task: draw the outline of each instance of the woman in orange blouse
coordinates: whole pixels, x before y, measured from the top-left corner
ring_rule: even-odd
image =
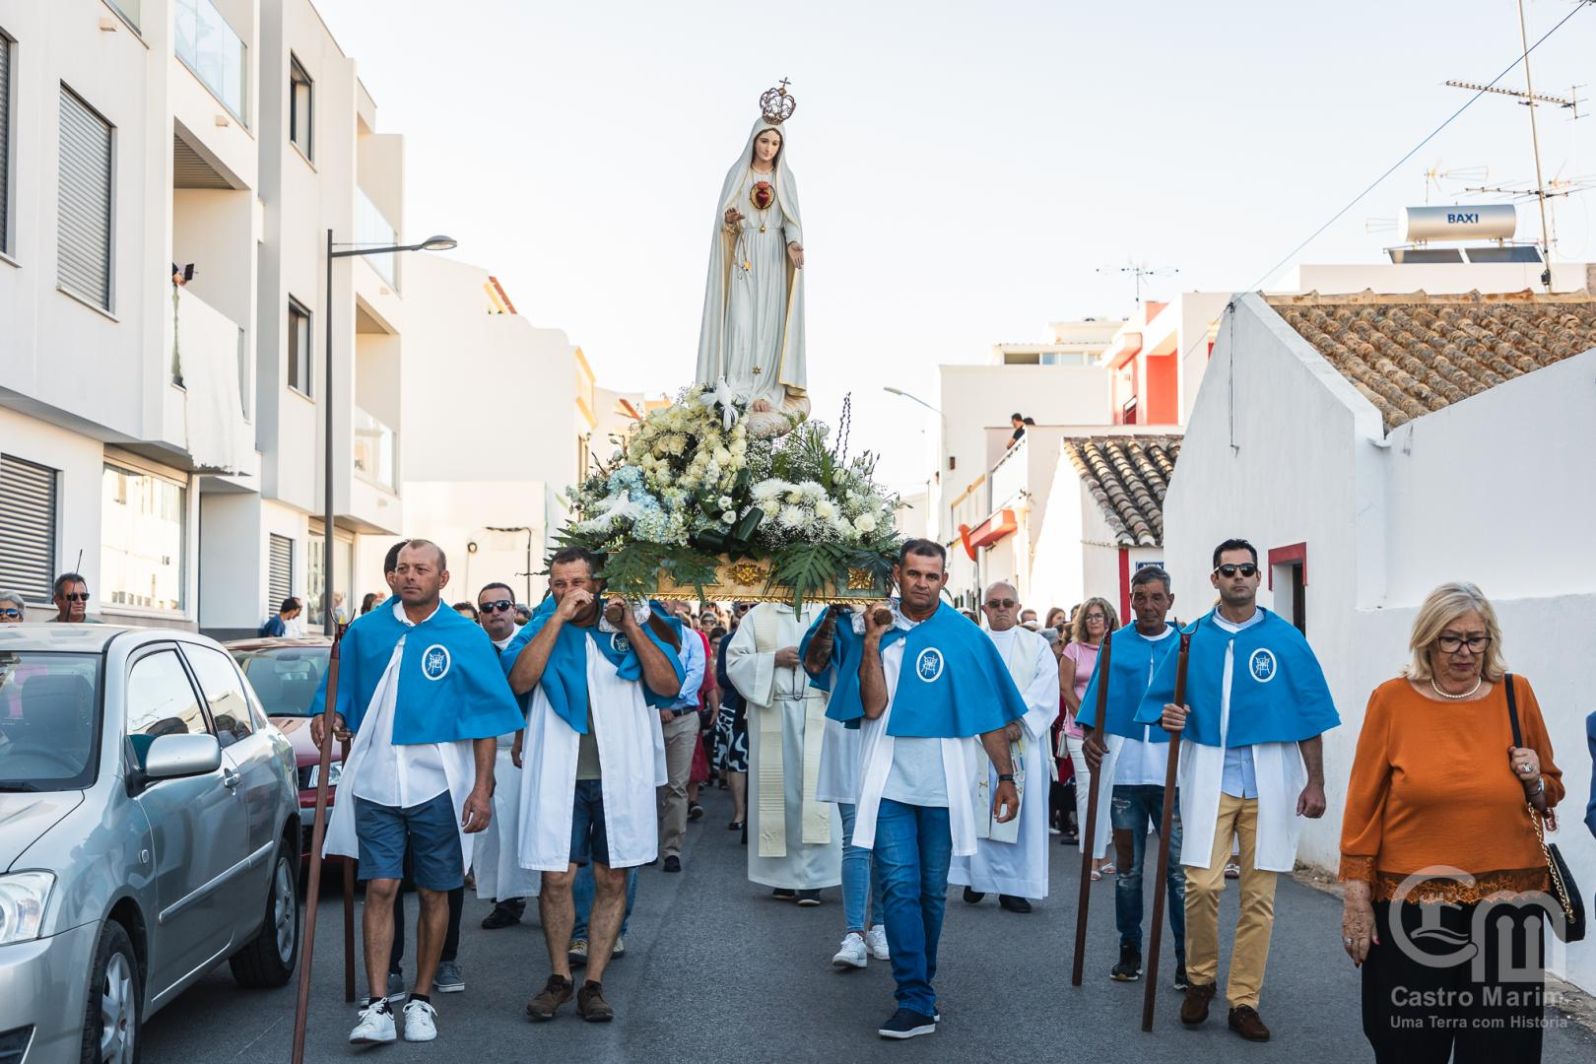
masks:
[[[1363,973],[1363,1025],[1378,1061],[1466,1061],[1540,1060],[1545,909],[1538,902],[1549,886],[1546,862],[1526,802],[1545,815],[1565,794],[1541,712],[1528,682],[1504,671],[1499,624],[1491,604],[1472,583],[1443,584],[1429,595],[1416,616],[1410,639],[1412,661],[1405,676],[1385,682],[1372,693],[1360,733],[1343,820],[1340,875],[1346,886],[1342,944]],[[1514,746],[1506,683],[1512,682],[1524,747]],[[1512,955],[1501,955],[1505,931]]]

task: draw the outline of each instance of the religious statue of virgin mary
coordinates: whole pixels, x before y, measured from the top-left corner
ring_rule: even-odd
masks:
[[[729,398],[746,405],[750,435],[773,436],[786,433],[809,415],[803,321],[803,250],[800,212],[795,180],[790,169],[785,123],[797,106],[784,81],[761,96],[761,117],[755,123],[742,152],[727,173],[717,201],[699,343],[696,383],[711,391],[724,404]]]

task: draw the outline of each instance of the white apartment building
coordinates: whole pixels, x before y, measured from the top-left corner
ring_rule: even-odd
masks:
[[[325,373],[332,366],[336,587],[348,596],[381,576],[352,572],[359,537],[399,531],[398,454],[402,261],[340,260],[326,292],[326,232],[341,242],[393,242],[402,221],[402,141],[376,131],[376,107],[308,0],[0,0],[0,582],[44,604],[55,572],[79,568],[93,592],[90,613],[105,620],[197,626],[224,636],[251,633],[290,592],[319,602]],[[185,286],[174,285],[172,266],[195,267]]]
[[[583,474],[596,424],[594,377],[582,352],[559,330],[536,327],[518,314],[500,282],[478,267],[434,256],[413,256],[407,277],[406,302],[408,313],[401,409],[405,426],[401,459],[407,534],[432,539],[446,551],[451,569],[449,601],[473,600],[484,583],[499,581],[515,588],[517,600],[534,604],[543,597],[545,557],[566,511],[560,497]],[[377,566],[387,543],[373,542]],[[594,440],[591,445],[606,460],[610,451]]]

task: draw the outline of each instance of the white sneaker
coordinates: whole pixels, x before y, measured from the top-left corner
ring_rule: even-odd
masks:
[[[436,1009],[428,1002],[411,1000],[404,1007],[404,1037],[407,1042],[429,1042],[437,1038],[437,1032],[435,1023]]]
[[[868,955],[864,938],[856,932],[849,932],[842,941],[840,948],[831,960],[836,968],[866,968],[868,961]]]
[[[869,928],[865,940],[871,954],[876,960],[885,961],[890,960],[890,954],[884,925],[878,923]]]
[[[358,1045],[385,1044],[394,1042],[396,1037],[394,1014],[386,999],[368,1005],[359,1011],[357,1024],[351,1032],[349,1038],[350,1043]]]

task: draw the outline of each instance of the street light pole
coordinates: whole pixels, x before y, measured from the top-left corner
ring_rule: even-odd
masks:
[[[452,250],[458,242],[447,236],[435,235],[420,243],[411,245],[387,245],[367,247],[335,244],[333,231],[330,227],[327,231],[326,262],[326,303],[323,309],[325,324],[324,360],[325,364],[323,405],[324,409],[324,531],[322,588],[324,633],[331,638],[337,635],[336,620],[333,601],[335,500],[334,495],[334,438],[333,285],[333,264],[335,259],[422,250],[431,251]]]

